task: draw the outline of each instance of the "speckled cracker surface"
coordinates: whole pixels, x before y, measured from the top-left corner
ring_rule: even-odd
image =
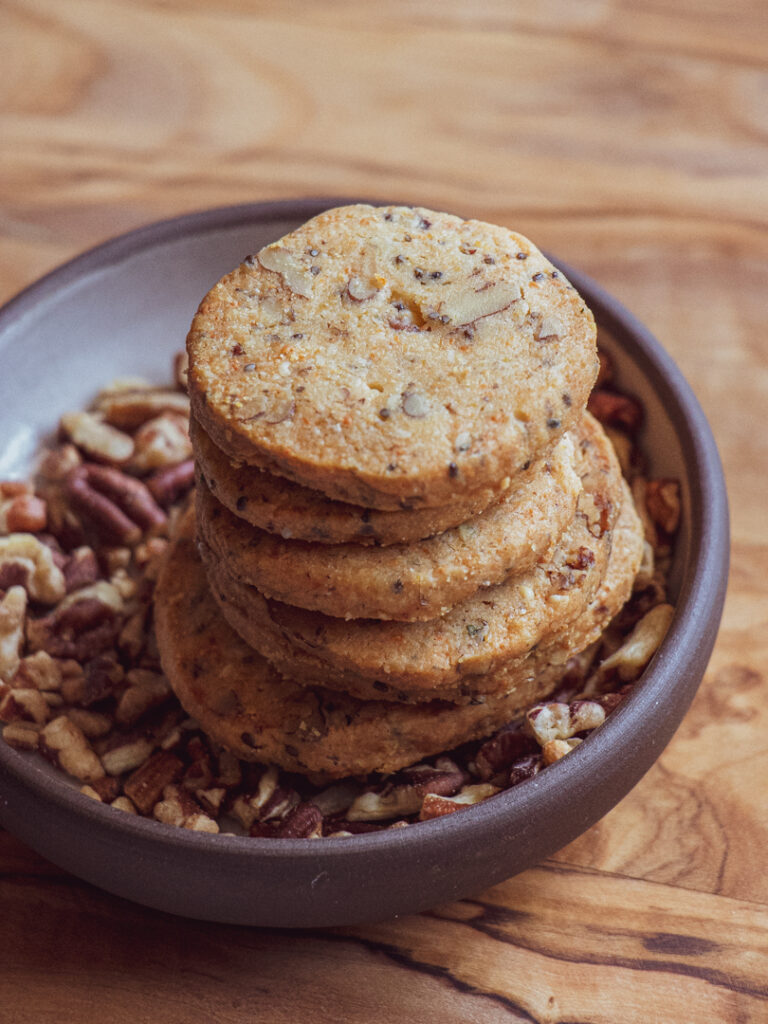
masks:
[[[217,445],[232,455],[342,501],[384,509],[447,505],[459,495],[486,487],[496,488],[534,457],[544,452],[578,420],[598,371],[594,318],[572,286],[527,239],[503,228],[418,208],[351,206],[327,211],[247,260],[212,289],[201,304],[188,336],[190,394],[195,415]]]
[[[287,540],[292,539],[329,545],[350,543],[385,546],[421,540],[457,526],[486,509],[500,498],[497,490],[484,489],[463,495],[446,506],[393,511],[371,509],[330,499],[322,493],[232,458],[217,447],[193,418],[190,424],[190,433],[195,449],[198,477],[225,507],[245,522]]]
[[[274,764],[298,772],[321,772],[335,778],[377,771],[390,772],[474,738],[486,735],[515,717],[544,693],[532,674],[522,675],[516,687],[506,694],[483,704],[460,707],[439,701],[413,706],[361,700],[315,687],[304,687],[280,676],[261,656],[245,644],[221,617],[209,591],[204,570],[196,551],[190,515],[170,547],[156,589],[155,618],[158,643],[164,671],[182,704],[212,738],[243,759]]]
[[[585,611],[602,582],[610,554],[613,527],[618,519],[623,498],[623,478],[613,449],[599,424],[587,416],[584,423],[589,432],[578,442],[579,470],[583,485],[574,519],[549,561],[500,585],[479,590],[444,616],[424,622],[392,622],[358,619],[349,622],[266,599],[254,588],[237,580],[203,542],[201,548],[213,593],[225,617],[244,639],[276,664],[289,665],[306,677],[332,679],[335,671],[385,683],[387,687],[429,699],[463,684],[467,692],[483,693],[486,676],[512,661],[526,657],[536,645],[550,642],[556,634],[565,643],[570,624],[579,632],[578,617]]]
[[[342,618],[369,618],[407,621],[424,620],[440,616],[481,588],[500,583],[513,574],[520,574],[546,558],[572,520],[583,484],[574,466],[575,452],[571,436],[566,434],[548,457],[533,463],[527,472],[516,475],[515,481],[499,502],[472,520],[426,540],[381,548],[347,544],[331,546],[284,539],[248,525],[222,505],[202,483],[197,488],[197,518],[200,534],[231,575],[255,587],[266,596],[288,604]]]

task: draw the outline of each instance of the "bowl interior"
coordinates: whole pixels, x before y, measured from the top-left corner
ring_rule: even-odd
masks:
[[[194,835],[116,813],[81,796],[40,759],[19,754],[0,744],[0,762],[7,770],[4,822],[52,860],[106,888],[162,909],[222,921],[292,926],[346,923],[419,909],[490,885],[564,844],[625,794],[662,748],[694,692],[698,677],[675,704],[659,711],[677,717],[660,731],[657,743],[625,765],[611,757],[612,744],[622,744],[632,726],[621,725],[632,713],[632,700],[577,751],[543,775],[476,808],[411,829],[356,838],[353,842],[269,840]],[[193,215],[134,232],[84,255],[33,286],[0,311],[0,479],[27,476],[40,440],[51,432],[63,411],[85,407],[99,388],[115,377],[140,375],[161,383],[169,379],[171,356],[180,349],[198,302],[214,282],[243,258],[334,202],[309,201],[230,208]],[[615,359],[620,386],[639,395],[647,410],[643,442],[654,475],[673,476],[682,483],[685,513],[676,551],[672,582],[673,600],[691,574],[693,534],[690,447],[680,433],[681,405],[693,398],[661,396],[649,363],[649,343],[615,304],[601,314],[601,293],[579,275],[572,275],[601,322],[600,342]],[[579,812],[562,813],[561,826],[529,827],[538,807],[546,814],[594,791],[589,752],[614,781]],[[707,610],[710,618],[719,616],[716,594]]]

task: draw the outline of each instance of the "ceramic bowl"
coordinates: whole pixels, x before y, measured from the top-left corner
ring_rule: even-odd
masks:
[[[197,834],[117,812],[89,799],[35,755],[23,755],[0,743],[0,819],[4,826],[52,862],[102,888],[154,908],[200,919],[261,926],[310,927],[356,923],[415,912],[481,891],[548,856],[591,826],[629,791],[659,756],[692,700],[711,653],[722,608],[728,565],[727,502],[718,454],[705,416],[678,368],[650,333],[612,297],[575,269],[563,268],[596,314],[603,344],[615,358],[621,385],[642,397],[648,417],[643,443],[655,473],[680,480],[684,511],[670,588],[678,610],[665,641],[628,700],[572,753],[534,778],[479,805],[417,826],[347,839],[292,840]],[[307,200],[243,205],[193,214],[137,230],[100,246],[54,271],[19,295],[0,312],[0,479],[27,472],[40,438],[51,430],[61,412],[86,405],[98,388],[114,376],[135,374],[166,381],[172,354],[180,348],[199,300],[217,279],[252,252],[339,200]]]

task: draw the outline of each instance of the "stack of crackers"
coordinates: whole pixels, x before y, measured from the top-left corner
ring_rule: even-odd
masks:
[[[585,408],[598,371],[595,320],[574,288],[529,240],[502,228],[423,209],[357,206],[332,209],[246,260],[205,296],[188,335],[192,436],[197,466],[196,502],[169,551],[156,594],[156,623],[164,668],[181,701],[214,739],[246,759],[332,776],[391,771],[497,730],[555,688],[568,660],[594,642],[630,594],[643,549],[642,529],[609,439]]]

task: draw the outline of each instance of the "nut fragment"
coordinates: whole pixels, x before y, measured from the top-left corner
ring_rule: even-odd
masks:
[[[192,448],[187,429],[187,417],[165,413],[144,423],[134,435],[135,451],[130,463],[131,468],[140,473],[174,466],[178,463],[188,459],[192,456]]]
[[[408,390],[403,393],[402,400],[402,407],[405,414],[412,418],[423,418],[430,412],[430,406],[428,401],[420,392]]]
[[[165,525],[166,517],[144,484],[112,467],[86,464],[72,471],[65,482],[66,491],[75,508],[83,514],[109,538],[121,544],[135,544],[140,538],[143,530]]]
[[[0,681],[8,682],[13,678],[20,663],[20,654],[23,642],[27,594],[25,588],[18,586],[12,586],[0,601]]]
[[[173,365],[173,375],[176,386],[179,391],[186,393],[188,389],[188,376],[189,360],[186,350],[181,350],[174,356]]]
[[[419,815],[421,821],[429,820],[455,812],[465,807],[477,804],[500,792],[500,788],[486,783],[464,786],[455,796],[445,796],[437,794],[426,794]]]
[[[453,762],[446,758],[437,763],[441,766],[417,765],[405,770],[391,782],[378,791],[369,789],[355,799],[347,812],[347,821],[352,822],[361,821],[370,822],[403,817],[419,812],[427,794],[451,795],[457,791],[464,781],[464,774]]]
[[[14,678],[14,685],[30,687],[43,691],[56,691],[60,689],[63,676],[61,664],[50,656],[47,652],[39,651],[21,659],[17,672]]]
[[[31,599],[48,604],[54,604],[62,599],[66,589],[64,576],[56,564],[53,551],[30,533],[13,533],[5,537],[0,537],[0,568],[10,564],[21,566],[26,572],[26,581],[24,585]]]
[[[303,265],[293,253],[283,247],[273,244],[264,248],[257,253],[256,257],[261,266],[280,275],[288,288],[293,292],[303,297],[309,297],[312,292],[313,276],[309,269]]]
[[[476,291],[467,286],[455,286],[442,298],[437,307],[438,313],[448,318],[447,322],[456,327],[466,326],[479,320],[502,312],[519,299],[522,294],[520,286],[514,282],[501,280],[485,282],[481,289]]]
[[[120,696],[115,713],[115,720],[122,725],[132,725],[145,715],[148,711],[161,705],[171,696],[172,692],[169,684],[166,678],[160,674],[146,670],[136,669],[129,672],[126,678],[129,686]]]
[[[161,469],[152,474],[146,481],[148,488],[160,506],[166,508],[183,496],[194,485],[194,459],[189,459],[183,462]]]
[[[12,688],[0,698],[0,720],[7,723],[17,721],[30,721],[42,726],[49,718],[49,707],[42,693],[36,689],[20,688]]]
[[[566,740],[580,732],[597,728],[605,722],[605,711],[598,702],[590,700],[580,700],[569,704],[554,702],[537,705],[528,711],[526,719],[534,737],[541,746],[553,740]]]
[[[154,743],[143,737],[131,741],[122,744],[103,753],[101,758],[105,771],[114,777],[137,768],[145,762],[152,752]]]
[[[47,452],[42,461],[39,470],[41,478],[45,481],[54,482],[62,482],[70,472],[82,464],[82,457],[76,446],[70,443],[66,443]]]
[[[681,510],[680,490],[678,481],[671,479],[657,479],[648,481],[645,498],[647,510],[655,525],[668,535],[674,534],[679,525]]]
[[[558,338],[564,335],[565,329],[561,320],[554,316],[545,316],[539,322],[534,333],[536,340],[543,342]]]
[[[183,771],[183,762],[173,754],[167,751],[159,751],[151,756],[142,764],[136,768],[124,784],[124,792],[142,814],[149,814],[166,787],[179,779]]]
[[[357,276],[353,276],[349,281],[347,287],[347,295],[354,301],[361,302],[366,301],[374,297],[380,289],[375,282],[368,280],[364,280]]]
[[[587,406],[588,410],[601,424],[626,430],[630,435],[636,434],[642,424],[643,418],[643,409],[639,402],[629,395],[603,389],[594,389],[589,398]]]
[[[580,738],[570,738],[566,740],[560,739],[551,740],[544,744],[542,751],[543,763],[548,766],[559,760],[567,754],[582,742]]]
[[[102,392],[97,401],[97,407],[110,425],[131,431],[167,414],[171,414],[186,422],[189,412],[189,401],[186,395],[175,391],[144,386]],[[141,430],[133,437],[138,450]]]
[[[215,821],[205,814],[199,804],[188,794],[174,785],[167,785],[164,791],[163,800],[155,805],[153,813],[156,820],[194,831],[201,831],[215,834],[219,832],[219,827]]]
[[[104,422],[100,417],[88,412],[73,412],[63,415],[60,422],[62,431],[88,456],[102,462],[118,465],[125,462],[134,454],[134,440],[127,434]]]
[[[90,546],[84,545],[73,551],[63,568],[63,573],[67,592],[70,593],[81,588],[95,583],[101,575],[97,558],[95,552]]]
[[[3,728],[2,735],[3,740],[16,750],[31,751],[36,750],[38,746],[39,734],[38,730],[34,723],[20,721],[10,723]]]
[[[47,506],[45,501],[35,495],[25,494],[4,499],[0,495],[0,533],[37,532],[44,530],[47,523]]]
[[[636,679],[658,649],[666,634],[674,616],[675,608],[668,604],[659,604],[652,608],[637,624],[621,646],[599,666],[595,675],[599,682],[614,673],[624,682]]]
[[[84,782],[93,783],[104,776],[105,772],[100,760],[81,731],[65,716],[60,716],[48,723],[40,733],[39,742],[39,749],[44,756],[56,763],[66,772]]]

